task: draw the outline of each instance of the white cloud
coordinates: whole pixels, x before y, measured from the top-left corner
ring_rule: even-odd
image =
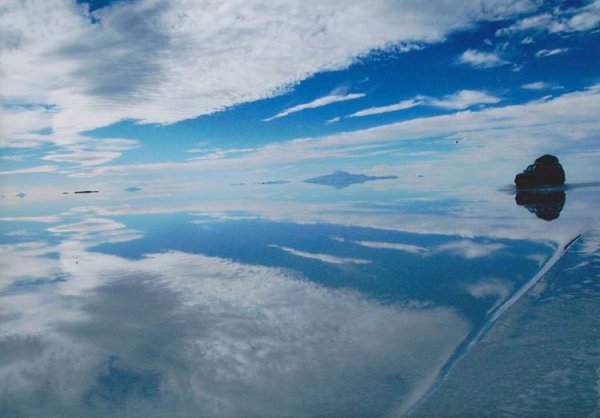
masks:
[[[62,224],[54,227],[48,228],[49,232],[62,234],[67,233],[76,233],[82,236],[101,232],[118,230],[124,228],[124,225],[114,220],[103,218],[89,218],[82,221],[71,224]]]
[[[490,278],[471,285],[467,286],[466,291],[473,297],[477,299],[490,298],[495,298],[496,302],[490,309],[490,311],[496,308],[504,301],[505,301],[510,294],[512,287],[511,283],[505,280],[494,278]]]
[[[499,102],[501,99],[481,91],[467,90],[463,90],[453,94],[444,96],[443,98],[439,99],[419,95],[411,99],[404,100],[396,104],[384,106],[368,108],[351,114],[345,117],[360,117],[392,112],[408,109],[417,106],[433,106],[448,109],[456,109],[460,110],[478,104],[493,104]]]
[[[445,96],[441,99],[435,99],[431,98],[427,100],[427,103],[434,106],[449,109],[455,109],[460,110],[465,109],[474,105],[489,104],[494,104],[500,102],[502,99],[488,94],[482,91],[466,90],[458,91],[460,92]]]
[[[272,117],[262,120],[265,121],[271,121],[278,118],[284,117],[290,114],[294,113],[299,112],[306,109],[311,109],[328,105],[333,103],[357,99],[366,96],[362,93],[351,93],[353,94],[341,95],[332,95],[319,98],[312,101],[308,103],[301,104],[284,110]]]
[[[509,62],[501,58],[497,53],[493,52],[487,52],[468,49],[462,53],[459,57],[457,61],[458,63],[472,66],[476,68],[480,68],[484,69],[496,67],[504,65],[509,64]]]
[[[0,290],[4,290],[11,285],[20,280],[43,279],[50,279],[60,274],[60,267],[57,260],[47,257],[47,255],[56,251],[55,247],[51,246],[44,242],[25,242],[18,244],[6,244],[0,245],[0,269],[2,273],[0,276]]]
[[[577,11],[564,22],[563,25],[562,31],[569,32],[586,31],[596,29],[600,24],[600,0],[596,0]]]
[[[121,156],[124,151],[130,150],[135,148],[139,145],[137,141],[124,139],[106,139],[102,140],[98,140],[80,141],[78,144],[63,146],[59,152],[54,151],[47,154],[41,159],[56,162],[64,162],[77,164],[83,166],[92,166],[104,164],[113,160]]]
[[[553,56],[554,55],[563,54],[569,51],[571,49],[567,48],[556,48],[554,49],[543,49],[536,52],[535,55],[537,58]]]
[[[423,97],[418,96],[417,98],[402,101],[398,103],[386,106],[374,107],[368,108],[354,113],[347,116],[348,117],[359,117],[391,112],[408,109],[422,104],[425,102]]]
[[[510,289],[510,284],[505,281],[498,279],[488,279],[481,282],[468,286],[467,290],[469,294],[476,298],[484,298],[494,296],[501,300],[505,299],[509,295]]]
[[[21,155],[10,155],[5,156],[0,156],[0,160],[7,161],[13,161],[17,162],[19,161],[23,161],[25,157]]]
[[[582,238],[580,242],[580,248],[578,251],[587,256],[592,257],[596,260],[600,260],[600,228],[596,228],[587,232]]]
[[[579,8],[570,7],[566,8],[555,7],[552,11],[532,16],[527,17],[505,28],[499,29],[496,33],[497,36],[503,36],[510,35],[515,33],[531,31],[555,33],[568,33],[594,30],[600,23],[600,0],[595,0]],[[529,37],[525,39],[533,40],[533,38]]]
[[[326,263],[343,265],[348,264],[369,264],[372,262],[370,260],[354,258],[349,258],[336,256],[328,254],[312,253],[296,250],[292,248],[280,246],[272,244],[270,247],[277,248],[289,254],[304,258],[313,259],[321,261]]]
[[[253,148],[232,148],[228,149],[218,148],[195,148],[185,151],[189,153],[200,154],[204,154],[196,157],[187,158],[186,161],[204,161],[219,160],[227,158],[238,157],[256,150]]]
[[[80,241],[91,241],[105,243],[113,243],[130,241],[144,237],[140,232],[126,228],[125,225],[113,220],[105,218],[90,218],[71,224],[63,224],[48,228],[47,231],[57,235],[69,236],[70,239],[76,239]]]
[[[386,242],[360,241],[351,241],[354,243],[365,247],[377,249],[396,250],[426,256],[446,252],[470,259],[487,257],[496,252],[505,248],[505,245],[497,243],[482,243],[470,240],[459,240],[457,241],[452,241],[436,246],[428,248],[419,246],[400,243]]]
[[[36,166],[20,169],[3,171],[0,171],[0,175],[15,175],[20,174],[41,173],[45,173],[57,171],[59,170],[59,167],[55,165],[42,165]]]
[[[45,142],[49,142],[47,136],[38,134],[40,130],[48,129],[57,110],[45,106],[37,105],[31,105],[29,106],[22,106],[8,107],[0,106],[0,147],[13,147],[17,148],[21,147],[25,148],[37,146]],[[3,72],[0,81],[0,87],[3,86],[2,80],[8,76]],[[0,91],[0,103],[2,99],[2,94]],[[0,49],[0,57],[2,57],[2,52]]]
[[[13,125],[2,141],[32,145],[39,142],[72,143],[72,135],[129,118],[144,123],[170,123],[218,111],[237,104],[267,98],[282,93],[298,82],[318,72],[341,69],[373,50],[443,41],[450,32],[471,26],[481,19],[502,19],[534,9],[534,1],[482,0],[461,4],[436,2],[424,7],[421,1],[407,0],[400,5],[390,0],[365,3],[357,0],[347,2],[343,8],[334,0],[308,4],[302,1],[275,1],[248,3],[241,0],[232,0],[213,5],[190,0],[142,0],[134,2],[118,2],[89,14],[84,5],[68,0],[49,2],[8,0],[3,2],[0,17],[0,50],[3,73],[0,89],[0,99],[8,103],[39,104],[51,106],[52,112],[39,109],[21,116],[29,122]],[[37,135],[35,130],[52,129],[52,135]],[[13,116],[2,115],[2,126],[11,125],[4,120]]]
[[[546,90],[553,87],[553,85],[542,81],[537,81],[539,82],[534,82],[522,85],[521,87],[524,89],[531,90]]]
[[[60,217],[54,216],[28,216],[30,217],[24,216],[26,217],[4,217],[0,218],[0,221],[15,222],[30,222],[51,223],[60,222]]]
[[[429,253],[430,249],[414,245],[400,243],[386,242],[362,241],[353,241],[357,244],[365,247],[377,249],[395,250],[400,251],[416,254],[424,254]]]
[[[44,160],[56,162],[60,162],[75,163],[84,166],[91,166],[103,164],[111,161],[120,156],[122,153],[106,151],[91,151],[76,149],[69,152],[63,153],[52,152],[41,158]]]
[[[504,244],[496,243],[482,243],[470,240],[459,240],[450,242],[437,246],[436,249],[439,252],[448,252],[470,259],[487,257],[507,247]]]
[[[506,28],[501,28],[496,32],[496,36],[502,36],[509,35],[513,33],[522,31],[526,31],[534,29],[539,30],[537,29],[552,30],[550,28],[553,23],[553,16],[549,13],[544,13],[542,14],[528,17],[521,20]],[[533,37],[528,37],[529,40],[524,43],[533,43]]]
[[[115,138],[103,139],[94,139],[77,136],[73,136],[71,144],[61,146],[58,151],[51,151],[40,159],[47,161],[69,163],[84,166],[94,166],[107,163],[121,156],[124,151],[130,150],[138,147],[139,143],[135,140]],[[58,171],[60,167],[55,165],[43,165],[20,169],[0,172],[0,175],[11,175],[31,173],[38,173]],[[8,146],[23,145],[22,141],[9,144],[4,144]],[[39,145],[35,141],[34,145]]]

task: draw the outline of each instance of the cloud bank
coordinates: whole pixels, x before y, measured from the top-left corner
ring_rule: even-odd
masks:
[[[316,73],[344,68],[371,51],[405,45],[441,42],[452,31],[470,27],[478,21],[507,18],[534,9],[534,2],[505,0],[471,1],[458,5],[443,1],[428,2],[426,6],[415,0],[404,1],[401,5],[389,0],[365,3],[357,0],[346,2],[343,8],[334,0],[308,4],[302,1],[275,1],[247,3],[241,0],[220,2],[181,0],[142,0],[134,2],[118,2],[90,13],[86,5],[67,0],[49,2],[8,0],[0,6],[0,57],[3,74],[0,87],[0,100],[5,103],[41,106],[20,111],[2,110],[3,128],[1,144],[70,143],[78,133],[128,119],[146,123],[168,124],[221,110],[237,104],[272,97]],[[53,130],[51,135],[39,134],[42,129]],[[4,123],[20,117],[23,123]]]

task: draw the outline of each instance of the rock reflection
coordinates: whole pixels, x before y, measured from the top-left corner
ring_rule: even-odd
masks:
[[[526,207],[525,208],[530,212],[535,214],[538,218],[548,221],[556,220],[560,215],[565,203],[566,195],[564,191],[519,191],[515,198],[517,205]]]

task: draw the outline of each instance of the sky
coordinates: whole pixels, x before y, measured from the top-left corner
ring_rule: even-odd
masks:
[[[485,0],[455,1],[245,1],[138,0],[134,1],[6,0],[0,6],[0,187],[3,206],[29,199],[41,200],[77,189],[138,187],[145,190],[205,180],[220,187],[244,181],[298,181],[339,170],[372,175],[397,175],[413,188],[415,178],[426,177],[423,187],[439,189],[488,183],[501,188],[540,154],[557,154],[567,173],[567,182],[586,182],[598,180],[600,92],[600,1]]]

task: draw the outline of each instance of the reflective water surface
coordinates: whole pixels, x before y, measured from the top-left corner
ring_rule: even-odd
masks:
[[[155,194],[143,191],[75,196],[58,194],[44,205],[25,199],[3,205],[0,296],[0,416],[20,417],[145,416],[393,416],[410,414],[428,416],[499,411],[508,415],[574,409],[581,415],[598,413],[600,369],[598,330],[600,239],[597,223],[600,188],[580,187],[541,196],[515,196],[514,191],[494,188],[447,193],[418,193],[394,188],[394,178],[337,189],[302,183],[233,186],[213,192]]]

